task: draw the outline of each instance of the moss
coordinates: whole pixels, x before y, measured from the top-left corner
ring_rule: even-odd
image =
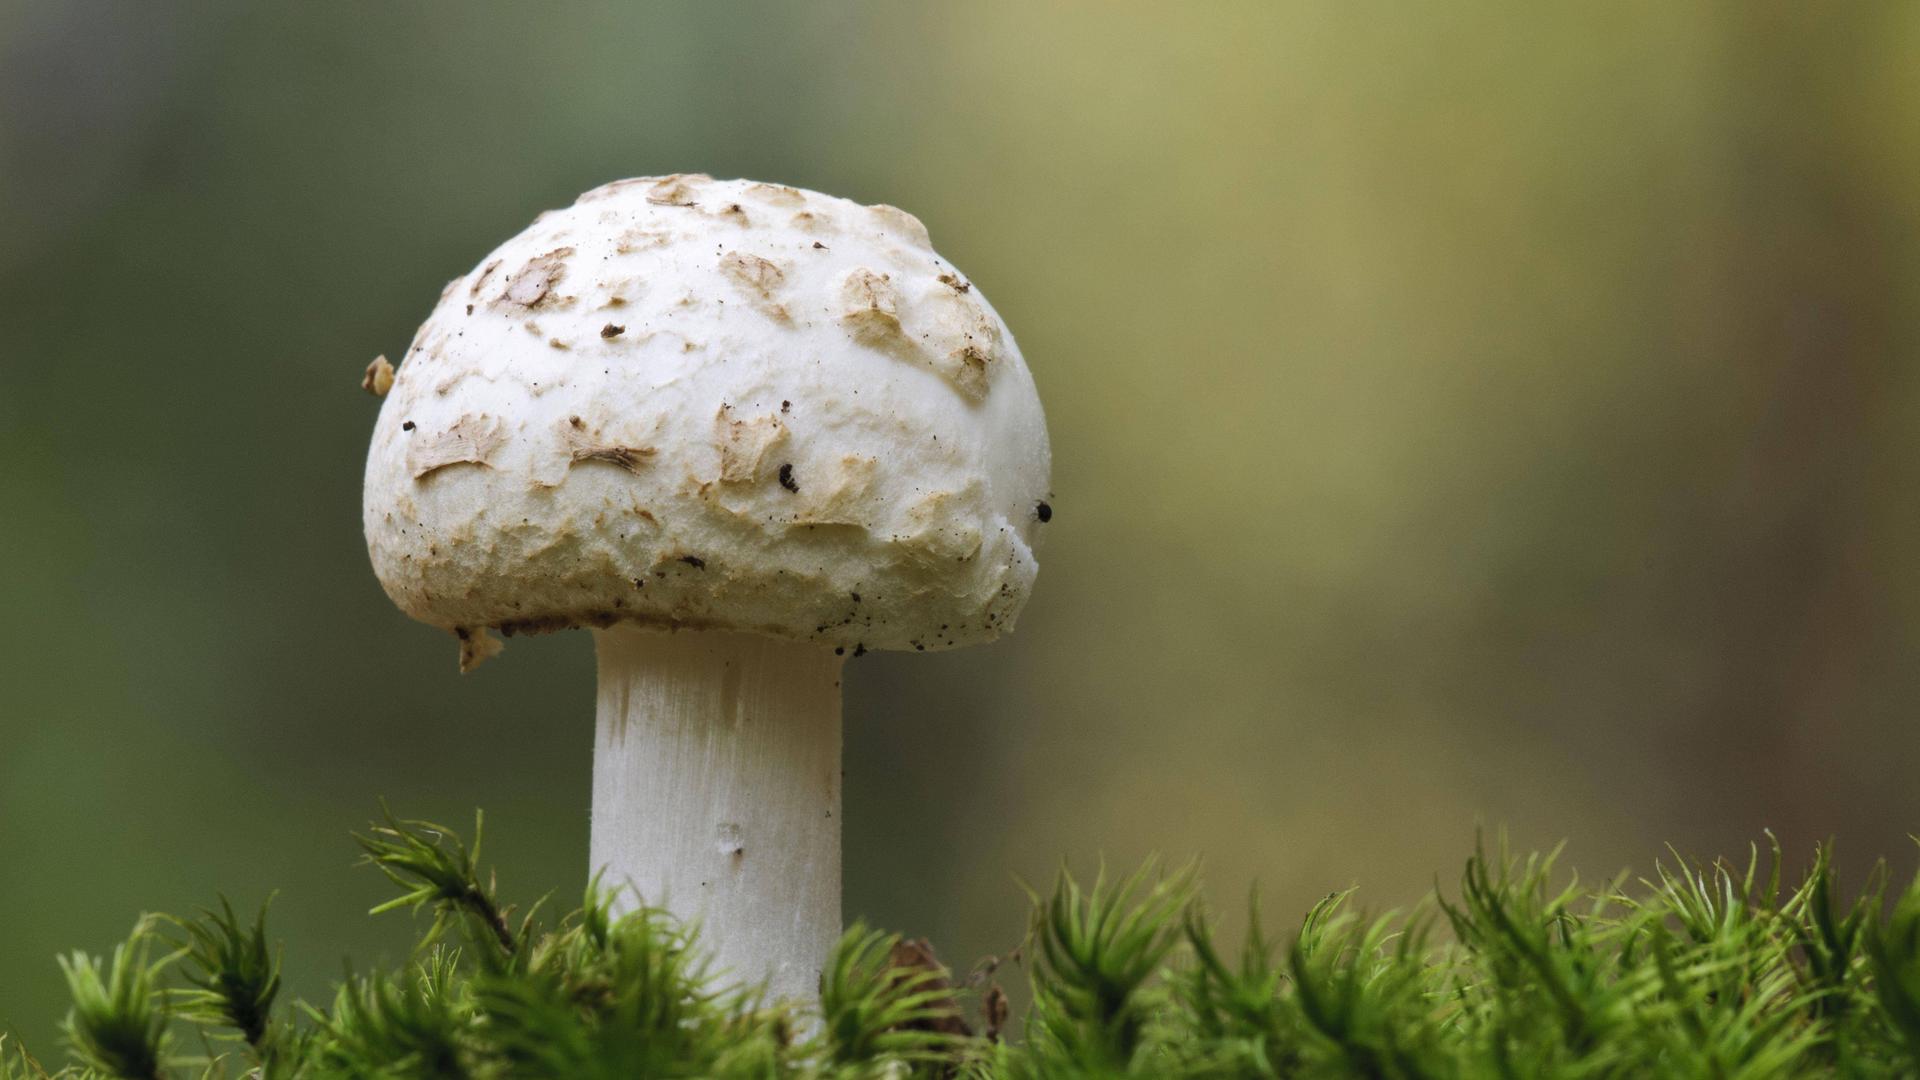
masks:
[[[752,987],[714,988],[695,934],[654,908],[616,917],[597,882],[573,912],[513,914],[480,866],[478,818],[472,848],[445,826],[387,817],[358,838],[366,858],[402,891],[377,911],[414,908],[434,915],[412,959],[399,968],[348,977],[328,1004],[279,1002],[279,965],[261,916],[243,922],[226,903],[193,919],[149,918],[105,961],[77,953],[63,960],[74,999],[66,1024],[72,1064],[50,1070],[16,1044],[0,1043],[0,1080],[34,1077],[875,1077],[882,1076],[1045,1077],[1910,1076],[1920,1072],[1920,882],[1890,891],[1884,871],[1843,901],[1825,846],[1795,886],[1785,886],[1778,846],[1744,864],[1658,865],[1651,879],[1582,890],[1555,870],[1553,857],[1475,851],[1456,890],[1405,913],[1361,914],[1349,892],[1329,896],[1284,937],[1270,937],[1255,906],[1249,939],[1232,951],[1218,943],[1191,871],[1164,873],[1151,865],[1123,880],[1082,883],[1063,873],[1047,896],[1034,896],[1032,931],[1020,969],[1030,995],[1023,1040],[1003,1040],[1008,998],[986,967],[960,978],[940,967],[927,944],[855,926],[833,952],[816,1007],[771,1003]]]

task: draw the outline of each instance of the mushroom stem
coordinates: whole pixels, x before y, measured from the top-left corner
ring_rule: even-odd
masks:
[[[624,886],[616,911],[646,903],[700,924],[702,943],[728,978],[748,982],[765,979],[773,999],[813,1000],[822,966],[841,931],[841,658],[824,647],[734,632],[661,632],[618,626],[595,632],[598,678],[590,857],[609,885]]]

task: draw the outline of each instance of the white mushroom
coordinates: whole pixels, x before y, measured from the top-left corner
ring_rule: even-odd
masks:
[[[1051,466],[1044,416],[1028,369],[1004,324],[974,286],[930,248],[924,228],[908,213],[774,185],[677,175],[613,182],[540,219],[449,286],[400,363],[376,425],[365,478],[364,525],[375,572],[401,610],[459,636],[464,670],[500,649],[492,635],[593,626],[600,667],[590,858],[635,895],[699,920],[722,965],[786,998],[809,997],[840,926],[840,673],[843,657],[874,649],[935,650],[983,642],[1011,630],[1033,584]]]

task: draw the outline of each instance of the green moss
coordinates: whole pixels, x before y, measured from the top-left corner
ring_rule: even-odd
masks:
[[[770,1002],[754,987],[714,987],[696,936],[657,909],[613,916],[610,893],[596,882],[570,914],[513,913],[480,869],[478,819],[471,848],[447,827],[387,817],[359,838],[366,859],[402,890],[375,911],[405,908],[432,914],[414,957],[400,969],[348,976],[327,1005],[280,1002],[280,967],[261,915],[243,922],[225,902],[193,919],[149,918],[105,961],[78,953],[61,960],[74,999],[66,1022],[69,1064],[49,1069],[18,1045],[0,1042],[0,1080],[50,1077],[475,1077],[1342,1077],[1912,1076],[1920,1073],[1920,880],[1891,896],[1882,871],[1853,899],[1840,899],[1826,847],[1795,886],[1784,886],[1778,846],[1744,864],[1659,864],[1652,879],[1582,889],[1555,871],[1553,857],[1475,851],[1457,891],[1410,912],[1363,916],[1347,892],[1328,897],[1287,937],[1273,939],[1254,908],[1250,937],[1235,951],[1218,944],[1190,871],[1163,873],[1151,865],[1120,881],[1083,884],[1063,873],[1047,897],[1034,896],[1024,1040],[1001,1039],[1006,997],[989,982],[952,979],[921,945],[858,926],[846,934],[827,966],[815,1011]]]

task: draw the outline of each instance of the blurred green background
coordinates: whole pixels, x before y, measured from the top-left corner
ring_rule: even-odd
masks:
[[[109,947],[141,911],[280,892],[274,911],[293,990],[320,995],[348,956],[393,958],[410,928],[363,914],[385,891],[345,837],[386,795],[405,813],[460,821],[484,804],[504,890],[525,900],[584,880],[592,699],[591,643],[579,633],[521,641],[476,676],[458,677],[450,640],[397,614],[371,577],[359,532],[360,467],[376,404],[356,387],[369,357],[400,352],[444,284],[541,211],[611,178],[683,170],[775,180],[910,208],[1007,318],[1027,353],[1052,421],[1057,496],[1037,594],[1014,638],[966,653],[868,656],[849,669],[847,912],[930,937],[950,960],[1010,949],[1023,926],[1018,875],[1043,881],[1058,861],[1204,855],[1215,899],[1230,909],[1256,877],[1278,919],[1351,882],[1374,904],[1406,903],[1457,868],[1481,820],[1535,845],[1563,838],[1591,877],[1648,865],[1663,844],[1736,853],[1769,826],[1801,857],[1820,836],[1911,866],[1920,745],[1920,7],[1909,5],[1092,5],[139,4],[50,0],[0,7],[0,1023],[47,1047],[62,1004],[55,950]]]

